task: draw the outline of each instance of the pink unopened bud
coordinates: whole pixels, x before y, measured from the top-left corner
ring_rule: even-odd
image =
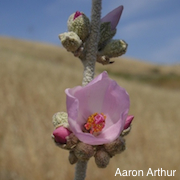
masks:
[[[130,115],[126,118],[124,129],[124,130],[128,128],[129,127],[131,123],[134,118],[134,116]]]
[[[119,21],[123,10],[123,6],[120,6],[110,12],[105,16],[101,19],[101,22],[110,22],[111,24],[111,28],[112,30],[116,29],[116,27]]]
[[[71,131],[70,131],[66,128],[62,126],[59,127],[53,131],[54,138],[55,142],[63,144],[67,143],[66,142],[66,137],[70,135],[71,133]]]
[[[78,11],[76,11],[74,15],[73,21],[74,20],[79,16],[83,14],[82,13]]]

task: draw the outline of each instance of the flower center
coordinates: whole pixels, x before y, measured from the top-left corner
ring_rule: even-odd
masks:
[[[74,21],[78,16],[82,15],[82,13],[78,11],[76,11],[73,19]]]
[[[103,113],[98,114],[100,113],[96,113],[92,114],[92,115],[88,117],[87,122],[84,126],[87,131],[88,129],[88,132],[92,133],[90,134],[101,132],[105,125],[105,121],[106,117]]]

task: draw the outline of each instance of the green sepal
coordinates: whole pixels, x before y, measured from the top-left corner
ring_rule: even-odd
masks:
[[[109,22],[103,22],[102,24],[101,22],[100,29],[100,37],[98,45],[98,49],[102,49],[106,44],[107,42],[111,40],[116,33],[116,28],[115,30],[111,30],[111,23]]]

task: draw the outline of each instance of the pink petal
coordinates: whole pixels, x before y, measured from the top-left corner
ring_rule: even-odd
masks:
[[[116,27],[119,21],[123,10],[123,6],[120,6],[116,8],[110,12],[105,16],[101,19],[101,22],[111,22],[111,28],[112,30],[116,29]]]
[[[105,86],[107,86],[107,82],[103,83],[105,82],[103,80],[108,78],[107,72],[103,72],[92,81],[86,86],[84,87],[78,86],[74,88],[70,89],[66,89],[65,92],[67,96],[66,101],[67,99],[67,103],[68,117],[75,119],[77,120],[74,120],[81,124],[85,123],[84,120],[86,119],[92,114],[96,112],[101,113],[102,109],[102,105],[104,98],[105,88],[106,90]],[[97,100],[98,98],[98,101],[94,101]]]
[[[124,129],[127,129],[130,125],[131,124],[133,119],[134,119],[134,116],[130,115],[129,115],[126,120],[125,123]]]
[[[102,108],[102,112],[108,115],[110,119],[111,120],[107,121],[105,128],[110,126],[117,122],[121,118],[121,114],[123,114],[128,108],[129,110],[130,103],[129,96],[125,90],[125,89],[119,86],[115,81],[111,80],[110,81],[109,86],[104,97],[103,107]],[[125,121],[124,117],[121,121],[122,126],[120,130],[122,131],[124,126]],[[126,115],[124,116],[127,116],[127,112]]]
[[[57,143],[61,143],[62,144],[66,143],[66,137],[70,135],[68,134],[71,134],[71,132],[66,128],[62,126],[61,126],[57,128],[53,131],[54,138]]]

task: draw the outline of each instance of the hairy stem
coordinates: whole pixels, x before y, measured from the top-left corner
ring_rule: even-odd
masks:
[[[86,53],[85,60],[83,60],[84,69],[84,73],[82,85],[84,86],[90,82],[94,77],[95,65],[97,57],[98,46],[99,36],[100,23],[101,15],[101,8],[102,0],[92,0],[91,20],[91,32],[89,36],[89,38],[87,42],[86,49]]]
[[[99,36],[100,25],[102,0],[92,0],[91,20],[91,30],[88,41],[87,40],[86,47],[86,53],[85,58],[86,59],[82,60],[84,67],[84,72],[82,84],[84,86],[88,84],[94,77],[95,65],[97,57],[98,46]],[[87,162],[88,161],[82,161],[78,160],[77,164],[76,162],[75,176],[74,180],[84,180],[86,176]]]
[[[76,165],[76,170],[75,168],[76,171],[74,180],[84,180],[86,176],[87,162],[88,161],[81,161],[79,160]]]

